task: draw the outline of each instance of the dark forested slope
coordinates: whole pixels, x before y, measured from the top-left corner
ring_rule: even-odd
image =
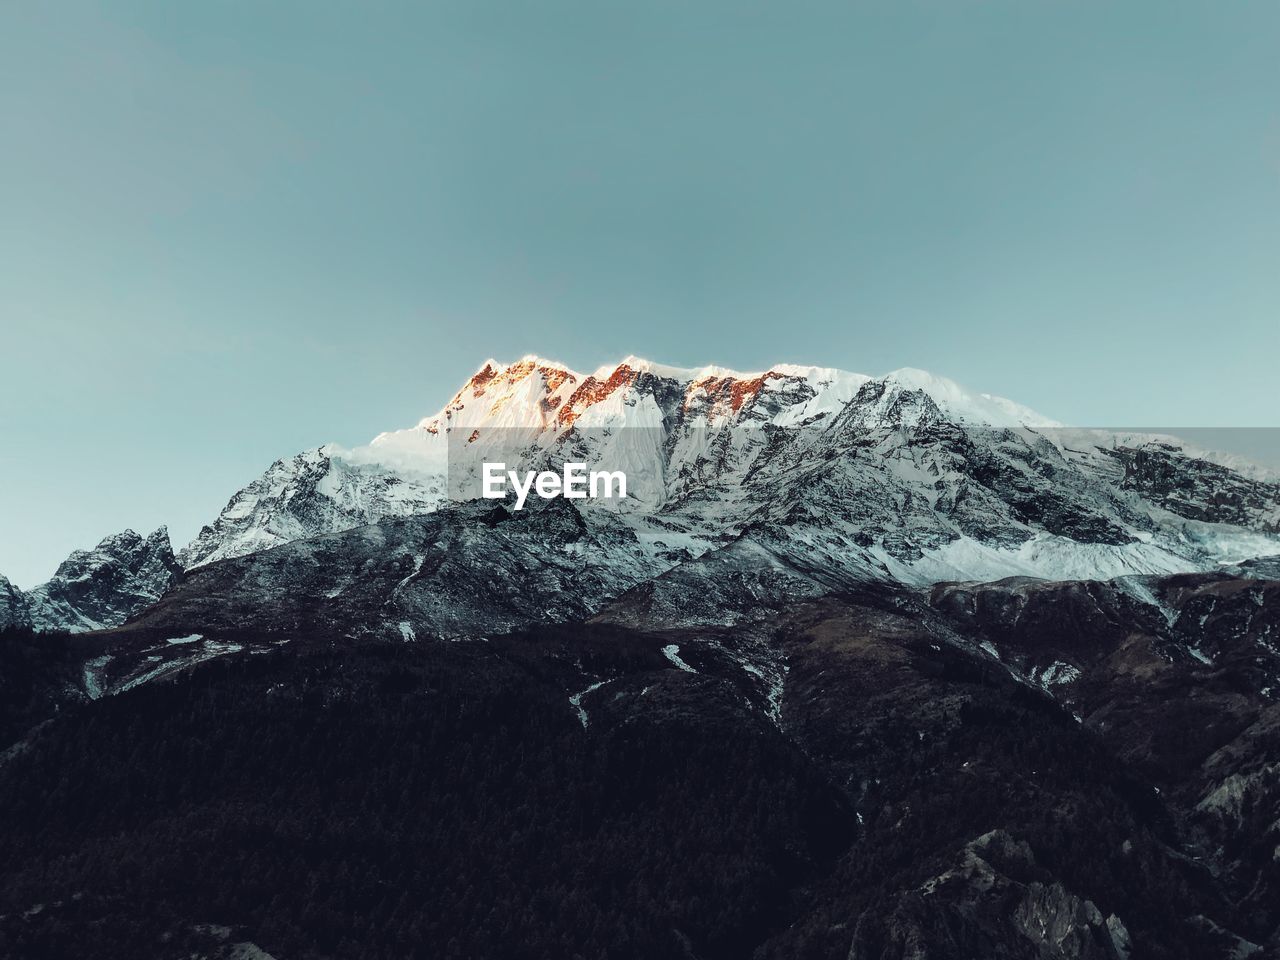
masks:
[[[1129,684],[1137,622],[1113,635],[1098,627],[1078,705],[1025,678],[1037,656],[1059,658],[1061,637],[1043,651],[977,601],[959,604],[885,586],[802,605],[749,630],[639,632],[597,625],[567,626],[462,642],[389,643],[313,635],[222,638],[231,652],[93,700],[75,690],[78,662],[95,651],[10,632],[0,641],[8,724],[0,784],[0,956],[141,958],[227,955],[231,943],[251,942],[277,958],[362,957],[1003,957],[1242,957],[1274,938],[1272,824],[1277,791],[1259,763],[1275,745],[1274,705],[1254,694],[1234,706],[1240,727],[1197,738],[1198,712],[1138,711]],[[1161,696],[1243,696],[1208,669],[1162,680]],[[1090,720],[1124,705],[1129,723],[1160,722],[1163,734],[1143,739]],[[94,641],[151,662],[154,639],[124,633]],[[1168,750],[1143,758],[1144,745],[1180,735],[1186,744],[1171,791]],[[1224,815],[1197,808],[1201,794],[1226,781],[1239,786]],[[979,646],[984,630],[1004,644],[1006,664]]]

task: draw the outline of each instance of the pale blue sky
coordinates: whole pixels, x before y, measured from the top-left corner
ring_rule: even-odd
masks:
[[[1076,423],[1280,426],[1276,365],[1280,349],[1280,4],[1265,2],[887,0],[873,3],[634,2],[170,3],[9,0],[0,12],[0,568],[24,587],[44,579],[67,552],[121,528],[169,524],[180,543],[273,459],[330,440],[351,445],[435,411],[484,357],[542,353],[588,369],[631,352],[671,363],[761,367],[775,361],[817,362],[871,373],[920,366]]]

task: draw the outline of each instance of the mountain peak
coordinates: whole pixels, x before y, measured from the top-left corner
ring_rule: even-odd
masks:
[[[422,444],[451,431],[511,428],[526,430],[569,429],[591,409],[612,426],[638,425],[640,396],[653,394],[652,402],[644,402],[646,426],[678,407],[684,411],[697,410],[721,424],[745,416],[756,422],[762,413],[751,413],[759,399],[771,410],[768,421],[778,426],[793,426],[843,409],[866,383],[877,379],[892,388],[926,393],[945,416],[968,425],[1054,427],[1060,424],[1009,400],[967,389],[950,379],[907,366],[878,378],[828,367],[779,362],[762,371],[746,372],[713,364],[687,368],[657,362],[632,354],[586,375],[538,354],[528,354],[511,363],[487,358],[439,413],[422,419],[413,430],[382,433],[371,442],[383,454],[406,454],[412,459],[424,455]],[[805,403],[794,402],[801,393],[807,398]]]
[[[104,537],[97,543],[94,549],[99,550],[105,550],[124,545],[131,545],[142,542],[142,538],[130,527]]]
[[[179,575],[181,568],[173,553],[167,527],[161,526],[144,538],[130,528],[105,537],[91,550],[75,550],[61,563],[50,580],[24,593],[0,578],[0,625],[19,624],[43,630],[62,629],[74,632],[117,626],[134,612],[158,599]]]
[[[103,537],[91,551],[78,551],[82,553],[103,553],[118,557],[134,553],[145,548],[150,551],[159,548],[165,550],[171,548],[167,525],[161,525],[145,537],[130,528]]]
[[[549,370],[555,370],[577,375],[569,366],[559,361],[553,360],[534,354],[526,354],[516,363],[523,364],[528,364],[540,369]]]
[[[683,383],[696,382],[712,378],[753,379],[763,375],[757,372],[743,372],[712,364],[695,367],[684,367],[656,362],[633,355],[629,355],[618,363],[600,367],[594,375],[603,380],[616,370],[625,367],[637,373],[648,373],[664,379],[675,380]]]
[[[1020,426],[1049,428],[1063,426],[1058,422],[1050,419],[1027,407],[1004,398],[971,390],[948,378],[918,368],[904,367],[890,372],[880,379],[889,384],[903,389],[923,391],[950,417],[965,424],[1010,427]]]

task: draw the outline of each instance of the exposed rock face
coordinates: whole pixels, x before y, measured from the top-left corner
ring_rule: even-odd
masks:
[[[1253,943],[1274,942],[1280,930],[1280,868],[1271,852],[1280,841],[1280,770],[1274,762],[1280,736],[1280,582],[1201,574],[1159,578],[1126,578],[1108,583],[1051,583],[1025,580],[986,584],[937,585],[931,600],[973,637],[987,637],[1007,665],[1051,693],[1132,770],[1154,786],[1172,807],[1191,853],[1220,879],[1251,926],[1238,956],[1250,956]]]
[[[641,545],[630,528],[607,515],[586,518],[567,501],[538,502],[519,514],[492,502],[416,516],[306,540],[195,569],[157,605],[140,616],[147,629],[192,632],[224,631],[239,619],[242,627],[270,631],[310,629],[340,630],[358,636],[401,638],[404,623],[426,636],[477,636],[538,623],[584,619],[610,598],[671,565],[649,545]]]
[[[118,626],[134,613],[155,602],[181,574],[181,568],[174,556],[166,527],[161,527],[145,538],[130,530],[104,538],[93,550],[76,550],[62,563],[49,581],[23,594],[6,581],[0,582],[0,626],[7,615],[9,623],[46,631],[57,630],[76,632]]]
[[[1129,960],[1131,946],[1129,934],[1122,921],[1114,915],[1105,917],[1094,903],[1070,892],[1037,862],[1029,843],[1014,840],[1005,830],[994,830],[966,844],[955,867],[929,879],[901,899],[887,917],[863,917],[849,954],[851,960],[891,957],[970,956],[1033,956],[1047,960]]]
[[[24,594],[5,577],[0,576],[0,628],[25,625],[29,622],[29,612]]]
[[[1147,499],[1178,515],[1189,519],[1248,527],[1271,532],[1280,531],[1280,485],[1246,478],[1227,468],[1207,461],[1187,458],[1178,447],[1165,444],[1154,444],[1141,448],[1118,448],[1113,454],[1124,463],[1125,473],[1121,487],[1139,492]]]

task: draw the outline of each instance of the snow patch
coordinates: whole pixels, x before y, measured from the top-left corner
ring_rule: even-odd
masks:
[[[594,683],[583,690],[569,697],[569,701],[577,713],[581,724],[584,729],[588,728],[589,722],[588,714],[581,705],[582,699],[587,695],[606,684],[609,680],[603,680]]]
[[[97,700],[103,695],[102,678],[105,666],[113,658],[109,655],[102,655],[86,662],[83,669],[83,679],[85,691],[90,700]]]
[[[683,671],[691,673],[696,673],[698,672],[679,657],[679,645],[675,644],[670,644],[661,649],[664,655],[674,666]]]
[[[1081,677],[1081,672],[1077,667],[1062,661],[1055,661],[1039,675],[1038,682],[1043,686],[1047,687],[1072,683]],[[1033,674],[1033,679],[1037,678]]]

